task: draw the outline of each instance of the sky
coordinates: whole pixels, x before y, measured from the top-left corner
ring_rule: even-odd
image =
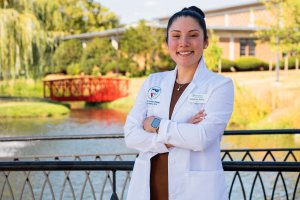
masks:
[[[195,5],[205,11],[206,10],[231,6],[234,5],[239,5],[251,2],[256,2],[259,0],[95,0],[102,5],[108,8],[109,10],[114,12],[119,17],[122,24],[126,24],[130,23],[137,22],[142,19],[151,20],[160,17],[164,17],[169,16],[185,7]]]

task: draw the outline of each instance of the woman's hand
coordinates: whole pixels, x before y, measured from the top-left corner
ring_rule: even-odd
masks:
[[[188,123],[194,124],[198,124],[199,123],[204,119],[205,119],[206,113],[204,111],[206,110],[202,110],[195,115],[189,120],[188,119]]]
[[[151,124],[154,118],[156,117],[152,116],[149,116],[151,117],[148,117],[144,120],[143,125],[144,130],[151,133],[157,133],[155,128],[152,127]]]
[[[154,118],[156,118],[153,116],[149,116],[151,117],[148,117],[144,120],[143,125],[144,130],[151,133],[156,133],[157,135],[156,129],[151,126],[151,124]],[[196,124],[200,123],[204,118],[205,120],[206,112],[205,114],[204,110],[202,110],[195,115],[189,120],[188,121],[187,123]],[[172,144],[165,144],[167,148],[174,147]]]

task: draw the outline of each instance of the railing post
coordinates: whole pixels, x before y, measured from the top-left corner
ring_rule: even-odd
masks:
[[[112,170],[113,176],[113,192],[111,197],[110,200],[119,200],[116,192],[116,170]]]

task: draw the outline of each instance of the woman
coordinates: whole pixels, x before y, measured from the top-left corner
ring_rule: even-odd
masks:
[[[192,6],[175,13],[169,20],[167,28],[167,44],[170,55],[177,65],[174,71],[151,74],[144,83],[138,95],[135,103],[127,118],[124,129],[126,146],[140,151],[138,158],[136,159],[128,192],[127,200],[165,200],[169,199],[186,200],[224,200],[228,198],[220,154],[220,143],[222,135],[233,110],[234,93],[232,80],[210,71],[205,65],[203,54],[204,49],[208,47],[208,40],[204,14],[199,8]]]

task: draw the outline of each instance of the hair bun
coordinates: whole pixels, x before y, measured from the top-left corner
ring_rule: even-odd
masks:
[[[204,18],[205,18],[205,15],[203,11],[199,8],[195,6],[191,6],[187,8],[183,8],[182,11],[189,10],[195,12]]]

